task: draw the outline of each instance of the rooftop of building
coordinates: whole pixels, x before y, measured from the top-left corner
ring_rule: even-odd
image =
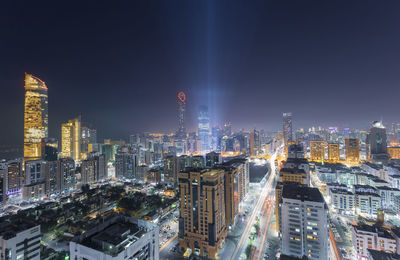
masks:
[[[380,187],[376,187],[376,189],[381,190],[386,190],[395,191],[399,191],[400,193],[400,190],[396,188],[394,188],[387,186],[378,186]]]
[[[369,162],[365,162],[364,165],[368,166],[376,170],[380,170],[384,168],[383,167],[381,164],[377,164]]]
[[[307,159],[305,158],[286,158],[288,159],[284,162],[291,163],[300,163],[307,164],[309,163]]]
[[[397,227],[397,226],[391,229],[391,230],[394,235],[398,237],[400,237],[400,227]]]
[[[359,189],[371,189],[376,190],[376,188],[372,186],[368,185],[354,184],[353,186],[354,190]]]
[[[279,259],[282,260],[306,260],[309,258],[305,257],[301,258],[296,257],[283,254],[281,254]]]
[[[234,158],[230,160],[223,163],[221,164],[224,166],[232,166],[234,167],[239,165],[244,164],[246,163],[247,159],[243,158]]]
[[[290,144],[292,145],[288,145],[288,151],[293,152],[303,152],[304,150],[303,145],[295,144]]]
[[[358,223],[357,225],[353,225],[353,227],[356,231],[357,233],[360,232],[365,232],[374,233],[378,234],[379,237],[390,239],[394,239],[390,232],[384,228],[378,225],[370,225],[363,223]]]
[[[338,189],[332,189],[331,191],[332,193],[341,194],[354,195],[352,192]]]
[[[146,229],[131,221],[127,218],[115,217],[104,225],[97,226],[87,232],[88,234],[84,237],[79,237],[73,240],[76,242],[87,247],[100,251],[108,255],[114,256],[117,255],[124,250],[127,245],[135,242],[141,238],[147,231]]]
[[[379,197],[381,196],[377,194],[372,192],[359,191],[355,191],[355,195],[361,195],[368,196]]]
[[[281,173],[290,174],[304,174],[306,173],[304,169],[294,168],[281,168],[280,171],[280,175]]]
[[[346,187],[347,189],[347,185],[335,182],[329,182],[331,183],[326,183],[326,186],[341,187]]]
[[[399,255],[395,253],[390,253],[383,251],[371,249],[367,249],[368,251],[368,253],[373,260],[396,260],[400,259],[400,255]]]
[[[323,197],[321,193],[318,188],[307,187],[307,186],[295,184],[289,183],[291,184],[287,184],[283,185],[282,196],[282,198],[290,199],[294,199],[304,201],[321,202],[321,203],[325,202]]]
[[[7,240],[12,238],[16,236],[17,234],[21,232],[39,225],[33,222],[27,220],[19,219],[12,222],[4,222],[0,223],[0,237],[3,237],[3,239]]]

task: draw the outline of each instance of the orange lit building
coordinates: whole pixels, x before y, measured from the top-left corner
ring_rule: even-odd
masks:
[[[202,256],[214,259],[218,256],[219,249],[222,248],[225,239],[227,235],[227,230],[225,216],[225,203],[224,180],[225,173],[223,169],[205,170],[199,171],[192,169],[188,169],[187,171],[179,173],[180,205],[180,213],[179,234],[178,238],[181,249],[186,252],[190,252]]]
[[[61,154],[62,158],[71,158],[77,161],[81,161],[81,119],[79,115],[78,117],[68,121],[67,123],[63,123],[61,127]]]
[[[340,153],[339,144],[337,143],[329,143],[328,146],[328,158],[329,162],[334,163],[336,163],[340,161]]]
[[[346,159],[347,163],[354,164],[358,164],[360,160],[360,154],[359,143],[359,139],[357,138],[347,138],[345,139],[346,151]]]
[[[325,154],[325,142],[323,141],[310,141],[310,160],[313,161],[320,162],[324,160]]]
[[[43,81],[33,75],[25,73],[25,90],[24,123],[24,156],[25,160],[34,160],[42,158],[42,140],[48,137],[48,100],[47,87]]]
[[[392,145],[392,147],[388,147],[388,154],[390,155],[391,159],[400,159],[400,146],[393,147]]]

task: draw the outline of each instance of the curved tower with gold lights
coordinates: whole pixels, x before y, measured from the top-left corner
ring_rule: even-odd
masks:
[[[43,81],[31,74],[25,73],[25,94],[24,117],[24,156],[25,160],[34,160],[42,157],[42,140],[48,137],[48,96],[47,87]]]

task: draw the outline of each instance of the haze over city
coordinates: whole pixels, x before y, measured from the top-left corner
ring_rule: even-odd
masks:
[[[291,260],[400,260],[400,116],[399,89],[400,1],[246,1],[230,0],[62,1],[6,1],[0,5],[0,73],[2,124],[0,131],[0,260],[203,260],[207,259],[254,260],[268,259]]]
[[[195,130],[198,105],[209,105],[213,125],[230,121],[235,129],[258,127],[274,131],[280,129],[280,113],[291,110],[296,114],[295,127],[308,127],[315,125],[367,128],[372,120],[383,118],[386,123],[397,120],[399,85],[398,61],[400,37],[397,31],[399,2],[386,0],[384,4],[374,1],[338,1],[332,2],[310,1],[200,1],[104,2],[80,1],[56,2],[20,2],[6,1],[1,7],[2,54],[0,85],[4,92],[0,100],[0,106],[5,121],[13,124],[2,129],[0,143],[21,143],[21,131],[13,131],[22,128],[23,76],[25,72],[32,73],[44,80],[49,88],[49,132],[55,136],[59,133],[59,125],[68,118],[81,114],[83,119],[101,128],[99,135],[103,137],[126,138],[133,132],[147,131],[174,132],[176,123],[175,95],[181,90],[187,93],[188,128]]]

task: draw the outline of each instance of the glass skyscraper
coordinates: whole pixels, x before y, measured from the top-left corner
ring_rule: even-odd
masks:
[[[202,153],[209,152],[210,150],[211,143],[210,132],[210,121],[208,111],[208,107],[206,106],[200,106],[199,110],[198,125],[198,134],[200,142],[201,150]]]
[[[25,73],[25,94],[24,117],[24,156],[26,160],[31,160],[40,159],[42,156],[42,140],[48,137],[48,100],[47,87],[43,81],[33,75]]]

